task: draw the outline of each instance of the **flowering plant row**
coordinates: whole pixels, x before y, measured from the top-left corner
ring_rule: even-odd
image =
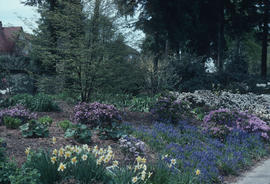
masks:
[[[223,139],[231,132],[235,129],[237,129],[251,133],[259,133],[263,138],[268,139],[269,139],[269,135],[268,134],[270,130],[270,127],[267,125],[268,124],[256,116],[254,115],[249,114],[246,112],[237,111],[233,111],[226,109],[219,109],[217,110],[211,111],[209,114],[204,117],[203,124],[203,128],[211,133],[212,135],[221,139]]]
[[[92,148],[85,144],[86,145],[80,146],[74,146],[68,145],[59,149],[54,149],[50,152],[35,152],[29,146],[25,151],[27,157],[27,161],[24,165],[25,168],[37,169],[40,174],[41,183],[50,183],[61,182],[68,178],[74,178],[77,182],[88,183],[93,183],[100,182],[104,183],[121,184],[131,184],[135,183],[142,184],[147,182],[150,178],[152,174],[147,167],[145,158],[137,157],[134,166],[128,166],[124,169],[119,166],[119,162],[113,159],[115,155],[110,146],[106,148],[100,148],[97,146],[92,147]],[[53,138],[53,143],[56,144],[56,140],[57,139]],[[123,173],[130,173],[126,174]]]

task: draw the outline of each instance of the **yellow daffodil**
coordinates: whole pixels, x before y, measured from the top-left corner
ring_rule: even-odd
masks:
[[[57,160],[55,156],[51,157],[51,161],[54,165],[56,161]]]
[[[143,170],[146,171],[147,169],[147,167],[144,163],[143,168]]]
[[[54,136],[52,139],[52,143],[55,144],[56,142],[56,138]]]
[[[195,173],[197,174],[195,175],[200,175],[200,173],[201,173],[199,169],[197,169]]]
[[[53,155],[57,155],[58,153],[57,149],[54,149],[53,151]]]
[[[71,153],[72,152],[69,151],[65,152],[65,159],[69,158],[70,156],[71,158]]]
[[[144,171],[142,171],[141,176],[141,180],[143,180],[144,181],[146,176],[146,172]]]
[[[82,159],[83,161],[87,160],[88,156],[84,154],[83,156],[82,154]]]
[[[106,158],[105,157],[103,154],[99,159],[102,161]]]
[[[31,148],[32,147],[29,147],[25,149],[25,154],[28,156],[30,152]]]
[[[104,153],[104,149],[102,148],[101,147],[98,153],[100,155],[102,155]]]
[[[142,158],[141,161],[141,162],[145,164],[146,162],[146,158]]]
[[[81,152],[81,148],[80,148],[76,146],[74,151],[79,154]]]
[[[66,165],[62,163],[61,162],[58,168],[58,171],[62,171],[63,173],[64,169],[66,169]]]
[[[107,157],[104,159],[104,163],[108,163],[110,161]]]
[[[99,165],[100,165],[102,161],[103,160],[99,159],[96,161],[98,166]]]
[[[77,157],[73,157],[71,160],[72,165],[73,164],[76,164],[77,162]]]
[[[116,167],[118,166],[119,162],[115,160],[114,162],[113,160],[113,166]]]
[[[64,154],[64,149],[62,148],[60,148],[58,154],[61,158]]]
[[[140,163],[142,159],[139,155],[136,159],[137,162]]]
[[[148,178],[150,178],[151,177],[153,173],[151,172],[148,173]]]
[[[176,164],[176,159],[171,159],[171,164],[174,165]]]
[[[132,178],[132,183],[136,183],[138,180],[137,176],[136,176]]]
[[[86,144],[84,144],[83,147],[84,150],[88,150],[88,145]]]

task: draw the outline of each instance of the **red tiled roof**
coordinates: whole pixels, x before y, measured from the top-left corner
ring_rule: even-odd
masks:
[[[14,47],[16,42],[18,38],[19,33],[22,31],[22,27],[3,27],[1,28],[0,29],[0,53],[12,53],[14,51]]]

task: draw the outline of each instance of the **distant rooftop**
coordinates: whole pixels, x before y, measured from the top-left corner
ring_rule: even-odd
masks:
[[[4,27],[3,28],[2,23],[0,20],[0,53],[13,53],[15,48],[15,45],[18,38],[20,32],[24,30],[23,29],[22,27]]]

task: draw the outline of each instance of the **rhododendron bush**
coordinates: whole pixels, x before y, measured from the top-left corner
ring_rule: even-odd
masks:
[[[21,105],[17,105],[8,109],[1,110],[0,113],[0,126],[3,123],[3,121],[2,123],[4,117],[11,117],[20,119],[22,122],[22,124],[26,123],[28,120],[35,119],[37,115],[35,113],[31,113],[30,111]]]
[[[264,138],[268,139],[269,137],[268,132],[269,134],[270,128],[266,122],[265,122],[256,116],[251,114],[248,114],[248,112],[234,111],[233,111],[226,109],[219,109],[217,110],[211,111],[209,114],[204,117],[203,125],[203,129],[208,131],[215,137],[217,137],[223,139],[229,134],[232,130],[237,129],[247,132],[252,133],[258,133]]]
[[[74,115],[73,119],[75,123],[88,124],[93,127],[101,126],[106,127],[104,126],[109,126],[114,122],[119,122],[121,121],[121,117],[119,111],[112,105],[103,104],[96,102],[92,103],[81,103],[75,106],[74,111]]]

